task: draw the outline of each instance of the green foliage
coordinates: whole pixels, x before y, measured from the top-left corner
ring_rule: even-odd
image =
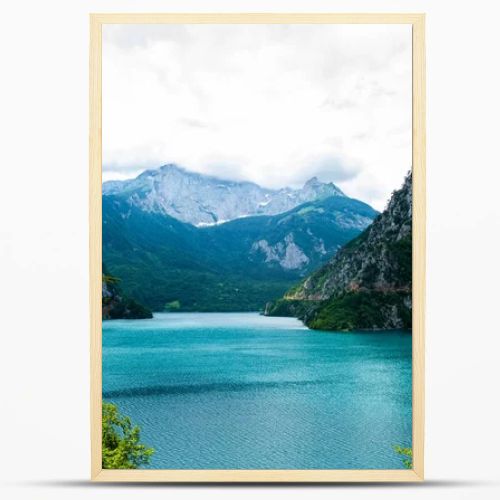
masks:
[[[131,298],[123,297],[119,300],[115,300],[111,298],[103,298],[103,305],[113,305],[109,309],[106,319],[145,319],[152,318],[152,314],[149,309]]]
[[[119,285],[120,279],[108,273],[104,264],[102,270],[106,269],[106,274],[102,275],[103,286],[102,309],[102,315],[103,319],[139,319],[152,318],[152,312],[146,307],[129,297],[123,294]],[[103,292],[106,288],[106,294]]]
[[[316,312],[306,320],[306,325],[312,329],[346,331],[364,329],[384,328],[387,315],[387,308],[396,307],[398,314],[404,321],[404,328],[411,328],[411,312],[405,304],[405,298],[408,294],[393,292],[363,291],[349,292],[321,303],[317,308]]]
[[[308,303],[300,300],[279,299],[268,304],[266,308],[266,315],[269,316],[292,317],[301,317],[308,308]]]
[[[302,205],[284,214],[241,218],[218,226],[198,228],[167,216],[144,212],[127,204],[117,196],[108,195],[103,197],[103,257],[113,274],[122,278],[121,286],[126,294],[155,311],[165,310],[165,304],[179,302],[181,311],[253,311],[261,309],[268,302],[280,297],[307,272],[323,264],[330,256],[315,251],[310,232],[322,239],[326,248],[333,248],[347,242],[358,234],[360,230],[338,223],[337,218],[354,216],[375,217],[376,212],[364,203],[344,197],[333,197]],[[255,242],[264,239],[272,246],[292,233],[295,241],[311,259],[306,269],[285,270],[276,262],[266,262],[266,253],[251,248]]]
[[[285,297],[293,297],[297,291],[298,292],[302,288],[305,281],[305,279],[304,279],[300,281],[291,286],[287,291]]]
[[[305,206],[304,208],[300,209],[297,213],[300,215],[304,215],[314,210],[314,207],[312,206]]]
[[[106,274],[103,274],[102,278],[103,282],[109,285],[114,285],[118,284],[121,280],[118,278],[117,277]]]
[[[352,239],[343,246],[343,250],[348,249],[353,250],[360,246],[363,243],[368,239],[369,232],[369,228],[367,228],[360,234],[356,237]],[[374,222],[380,218],[380,215],[374,219]]]
[[[175,311],[180,309],[181,308],[181,304],[179,300],[175,300],[165,304],[165,310],[168,311]]]
[[[401,284],[411,284],[412,280],[412,236],[407,237],[402,239],[388,244],[388,249],[391,254],[393,259],[396,264],[396,271],[392,277],[398,285]]]
[[[412,448],[406,448],[396,445],[392,447],[396,453],[401,456],[403,465],[408,469],[412,469],[413,467],[413,457]]]
[[[121,415],[116,405],[111,403],[103,402],[102,407],[102,467],[105,469],[135,469],[143,465],[149,464],[151,456],[154,452],[154,448],[149,448],[140,443],[140,429],[137,425],[133,426],[129,417]]]

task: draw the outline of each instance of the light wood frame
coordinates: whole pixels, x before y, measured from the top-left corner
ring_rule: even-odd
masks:
[[[310,14],[250,13],[246,14],[226,13],[133,14],[113,13],[90,15],[90,232],[90,300],[91,444],[91,479],[95,481],[118,482],[144,481],[153,482],[252,482],[414,482],[424,480],[424,356],[425,296],[425,33],[425,14]],[[413,430],[413,469],[407,470],[103,470],[101,464],[102,357],[102,207],[101,203],[102,155],[102,85],[101,81],[102,45],[102,24],[159,24],[173,24],[411,24],[413,48],[413,282],[412,378]]]

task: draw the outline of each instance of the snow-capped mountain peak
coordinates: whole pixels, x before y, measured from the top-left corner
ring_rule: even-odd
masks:
[[[276,190],[265,188],[251,182],[226,180],[186,170],[174,164],[167,164],[157,169],[146,170],[134,179],[122,181],[108,181],[103,184],[103,195],[115,195],[126,199],[131,204],[149,212],[162,213],[191,224],[199,226],[216,224],[250,215],[272,215],[288,211],[303,203],[332,196],[345,196],[339,188],[332,183],[323,183],[314,177],[307,181],[301,189],[284,188]]]

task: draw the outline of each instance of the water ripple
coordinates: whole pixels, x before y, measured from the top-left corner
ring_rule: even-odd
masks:
[[[116,398],[126,398],[152,396],[175,395],[196,394],[212,392],[230,392],[253,391],[264,389],[278,389],[329,384],[332,381],[326,380],[304,380],[300,381],[285,381],[275,382],[269,381],[212,383],[208,384],[165,385],[161,385],[129,388],[106,391],[103,392],[103,398],[109,399]]]

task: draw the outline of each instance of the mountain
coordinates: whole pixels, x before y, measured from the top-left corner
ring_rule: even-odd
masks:
[[[134,179],[122,181],[108,181],[103,184],[103,195],[113,195],[121,197],[130,204],[148,212],[168,215],[178,220],[198,226],[217,224],[242,217],[254,215],[273,215],[285,212],[303,203],[333,196],[345,197],[342,191],[332,183],[322,183],[314,176],[300,189],[285,188],[277,190],[267,189],[250,182],[236,182],[191,172],[173,164],[168,164],[154,170],[147,170]]]
[[[356,236],[372,222],[377,213],[374,209],[362,202],[342,196],[335,196],[302,204],[287,212],[272,216],[256,216],[237,219],[224,224],[203,228],[200,233],[208,237],[209,245],[221,255],[226,255],[226,264],[233,264],[235,269],[240,268],[244,262],[251,263],[251,273],[262,267],[265,276],[272,269],[304,277],[329,258],[343,245]]]
[[[356,236],[373,221],[378,213],[366,204],[342,195],[335,195],[304,203],[278,215],[261,215],[237,218],[229,222],[214,225],[197,227],[159,211],[151,211],[134,202],[133,196],[125,196],[121,193],[103,195],[103,257],[113,274],[121,278],[124,291],[154,310],[239,311],[257,310],[265,303],[281,296],[295,282],[323,264],[343,245]]]
[[[284,298],[267,305],[265,314],[270,315],[291,315],[300,317],[309,328],[331,330],[411,328],[412,250],[412,177],[409,173],[402,188],[394,192],[386,209],[376,218],[372,224],[357,237],[348,243],[327,263],[285,294]]]
[[[137,319],[152,318],[152,314],[150,310],[129,297],[124,296],[119,285],[120,279],[108,274],[104,265],[103,267],[102,284],[102,319]]]

